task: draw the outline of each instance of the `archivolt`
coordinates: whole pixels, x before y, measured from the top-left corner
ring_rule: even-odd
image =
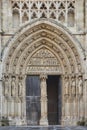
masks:
[[[36,52],[41,48],[44,46],[45,47],[51,51],[57,58],[61,65],[63,74],[68,73],[68,74],[72,73],[76,73],[83,72],[81,62],[81,58],[77,50],[75,41],[74,40],[69,33],[62,28],[62,27],[57,25],[54,23],[46,21],[43,20],[32,24],[33,25],[26,25],[23,29],[19,30],[19,31],[10,42],[8,46],[8,49],[5,54],[3,60],[5,66],[4,67],[4,73],[13,73],[18,74],[23,73],[23,74],[27,73],[25,71],[29,60],[33,55]]]

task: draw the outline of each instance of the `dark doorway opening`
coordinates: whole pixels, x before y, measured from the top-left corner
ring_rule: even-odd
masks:
[[[48,105],[48,119],[49,125],[60,125],[61,124],[61,120],[62,108],[62,89],[61,80],[61,76],[53,75],[49,75],[47,81],[47,91]]]
[[[40,80],[39,76],[27,76],[26,81],[26,112],[27,124],[30,125],[39,125],[40,117],[41,110],[40,101],[40,95],[41,97],[40,90]]]

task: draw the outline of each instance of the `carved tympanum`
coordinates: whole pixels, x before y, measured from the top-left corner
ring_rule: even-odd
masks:
[[[61,72],[61,66],[58,60],[54,54],[47,49],[45,48],[43,48],[41,49],[34,54],[30,59],[27,67],[26,72],[45,72],[43,71],[48,72],[59,72],[57,73]]]

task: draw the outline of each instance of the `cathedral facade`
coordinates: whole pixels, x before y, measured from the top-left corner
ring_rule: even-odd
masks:
[[[10,124],[19,125],[76,125],[77,122],[83,118],[87,119],[87,0],[0,0],[0,117],[8,118]]]

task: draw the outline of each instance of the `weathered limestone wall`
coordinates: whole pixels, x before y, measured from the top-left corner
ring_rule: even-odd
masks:
[[[85,24],[85,41],[84,39],[85,45],[85,50],[86,58],[85,63],[86,61],[84,68],[85,66],[85,73],[86,71],[85,76],[85,95],[84,93],[85,97],[84,96],[85,100],[85,110],[87,110],[87,0],[85,0],[85,22],[84,20]],[[87,119],[87,111],[85,111],[85,116]]]
[[[12,16],[11,5],[11,1],[9,0],[2,0],[2,34],[3,32],[2,41],[2,49],[4,47],[9,39],[13,34],[12,27]]]
[[[78,97],[73,101],[73,104],[71,99],[67,100],[65,104],[62,105],[65,105],[65,110],[63,114],[67,116],[68,114],[68,116],[73,118],[73,116],[75,116],[79,118],[79,114],[78,112],[80,107],[81,113],[81,117],[84,116],[87,118],[87,86],[87,0],[85,0],[85,6],[84,4],[84,0],[76,0],[75,18],[75,26],[73,27],[67,27],[67,24],[65,24],[65,25],[78,40],[80,43],[80,47],[78,44],[77,47],[78,47],[80,51],[78,52],[81,54],[84,52],[84,57],[82,54],[81,57],[81,62],[84,64],[85,74],[83,75],[84,79],[84,93],[83,98],[80,102],[80,104],[78,104],[77,99],[79,100]],[[10,37],[14,35],[14,30],[17,30],[17,28],[14,29],[13,26],[12,12],[11,5],[11,0],[1,0],[0,3],[0,52],[3,49]],[[3,115],[6,114],[15,116],[13,114],[15,109],[14,108],[14,99],[10,99],[8,104],[9,104],[8,108],[10,108],[10,104],[12,108],[11,114],[7,109],[6,107],[4,108],[3,109]],[[0,62],[0,94],[0,103],[3,98],[2,93],[2,67],[3,65],[1,60]],[[0,112],[2,115],[2,108],[1,110],[2,105],[0,105]],[[21,101],[17,102],[17,103],[21,104]],[[21,109],[20,106],[19,104],[19,109]],[[20,116],[22,115],[19,112]],[[78,106],[78,110],[76,109]],[[6,104],[4,105],[8,106]],[[21,26],[23,25],[18,25]],[[84,106],[83,108],[81,107]],[[76,80],[78,80],[77,78]],[[6,100],[4,101],[6,102]],[[84,101],[84,105],[83,103]],[[74,108],[73,106],[74,104]],[[67,110],[68,108],[68,112]],[[73,112],[73,115],[72,114]]]
[[[77,32],[84,32],[84,0],[76,0],[76,16],[75,14],[76,20],[76,28]]]
[[[1,74],[2,76],[1,71],[1,55],[0,57],[0,104],[2,104],[1,101],[2,91],[2,87]],[[0,55],[1,53],[1,0],[0,2]],[[0,117],[2,112],[1,111],[1,106],[3,105],[0,105]]]

